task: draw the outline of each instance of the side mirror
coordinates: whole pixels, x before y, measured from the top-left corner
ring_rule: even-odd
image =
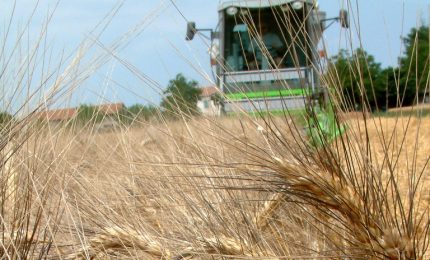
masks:
[[[349,24],[348,13],[346,10],[340,10],[339,15],[339,20],[341,27],[345,28],[349,28]]]
[[[196,29],[196,23],[194,22],[188,22],[187,25],[186,36],[186,40],[188,41],[193,39],[195,35],[197,30]]]

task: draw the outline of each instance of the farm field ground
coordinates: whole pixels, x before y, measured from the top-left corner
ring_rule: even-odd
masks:
[[[336,257],[347,254],[394,258],[401,252],[405,255],[425,255],[427,248],[424,238],[428,231],[430,192],[430,174],[428,166],[430,151],[430,116],[381,117],[366,115],[366,120],[355,113],[342,115],[342,121],[346,126],[346,131],[327,145],[316,147],[309,144],[306,132],[298,123],[304,120],[282,116],[252,118],[247,116],[218,118],[199,117],[183,120],[148,123],[101,132],[90,126],[71,128],[61,126],[28,128],[31,135],[14,136],[15,146],[6,146],[4,157],[11,156],[5,165],[3,174],[4,182],[2,205],[6,209],[3,215],[5,249],[11,239],[18,250],[27,245],[36,252],[41,252],[50,246],[49,256],[69,259],[82,258],[132,258],[199,259],[253,257],[276,259],[284,257]],[[411,250],[413,243],[419,244],[419,249]],[[14,229],[28,230],[19,234]]]
[[[303,148],[304,137],[301,130],[296,128],[291,119],[276,117],[268,121],[261,119],[249,119],[245,118],[204,118],[148,125],[104,133],[96,133],[88,129],[71,131],[59,130],[44,131],[26,147],[49,167],[47,180],[55,187],[48,202],[56,205],[52,210],[60,208],[61,215],[58,219],[58,229],[55,234],[54,253],[70,257],[104,257],[108,256],[170,258],[180,255],[195,256],[203,255],[208,256],[236,255],[247,256],[312,255],[332,248],[318,231],[320,224],[313,224],[311,216],[304,214],[307,210],[284,198],[274,206],[269,203],[276,200],[279,178],[271,172],[276,170],[276,161],[290,161],[294,164],[298,159],[308,160],[304,154],[299,157],[293,154]],[[430,173],[427,165],[430,153],[430,117],[372,117],[366,121],[352,117],[345,121],[348,125],[347,134],[351,156],[343,158],[343,150],[340,139],[332,142],[332,148],[339,153],[340,166],[362,178],[362,167],[370,167],[374,173],[373,177],[388,185],[394,178],[400,188],[399,197],[409,206],[410,180],[420,179],[416,201],[417,212],[427,212],[430,199]],[[319,215],[317,223],[329,221],[327,216]],[[358,162],[346,163],[350,158],[355,158]],[[264,211],[268,206],[274,208],[268,213]],[[392,215],[400,214],[394,207]],[[416,214],[427,219],[427,214]]]

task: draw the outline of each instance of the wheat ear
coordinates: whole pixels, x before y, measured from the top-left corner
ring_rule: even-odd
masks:
[[[328,212],[337,212],[344,218],[349,229],[349,234],[357,241],[352,244],[355,245],[371,254],[385,257],[389,259],[412,259],[415,254],[413,247],[414,242],[412,238],[405,234],[401,234],[398,230],[390,226],[379,219],[376,213],[366,210],[366,203],[356,191],[353,186],[347,179],[342,179],[335,174],[332,174],[319,168],[306,167],[302,165],[277,158],[275,158],[277,166],[276,171],[284,182],[286,188],[285,193],[304,200],[316,205],[317,210]]]
[[[132,229],[115,226],[113,227],[105,228],[102,232],[91,239],[88,246],[83,248],[80,252],[70,254],[66,259],[73,259],[80,258],[84,259],[89,258],[94,258],[110,251],[119,252],[126,254],[130,254],[130,251],[136,250],[142,251],[154,257],[165,259],[170,259],[170,252],[164,248],[158,241],[146,235],[142,235]]]

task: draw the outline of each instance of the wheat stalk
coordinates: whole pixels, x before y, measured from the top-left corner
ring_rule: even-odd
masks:
[[[222,235],[212,238],[203,238],[197,240],[197,246],[189,247],[181,251],[182,252],[173,258],[173,259],[177,260],[187,258],[192,258],[204,255],[226,256],[229,257],[264,257],[264,259],[278,259],[272,252],[262,251],[257,248],[251,247],[248,243],[244,241],[240,241],[236,239]]]
[[[265,201],[261,211],[258,212],[255,221],[258,228],[262,231],[264,231],[269,223],[269,222],[273,217],[273,216],[280,207],[282,207],[284,199],[287,197],[284,193],[275,193],[266,201]]]
[[[88,258],[92,258],[106,254],[110,252],[121,253],[121,254],[130,255],[132,251],[137,250],[144,252],[150,256],[163,259],[169,259],[171,253],[163,247],[158,241],[146,235],[140,234],[133,229],[114,226],[112,227],[108,227],[104,229],[98,234],[89,240],[88,245],[83,247],[79,252],[72,253],[66,256],[66,259],[73,259],[80,258],[84,259]]]

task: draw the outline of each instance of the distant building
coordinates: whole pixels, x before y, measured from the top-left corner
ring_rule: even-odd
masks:
[[[56,109],[51,110],[47,110],[39,112],[34,115],[37,119],[46,121],[52,126],[56,125],[60,125],[68,122],[72,120],[78,116],[79,107],[74,108]],[[96,127],[101,129],[114,127],[118,125],[116,118],[120,111],[125,108],[124,103],[112,103],[110,104],[104,104],[92,106],[97,112],[98,110],[99,115],[103,116],[103,120],[98,123]]]
[[[220,115],[220,105],[216,102],[214,98],[217,93],[219,93],[218,87],[214,86],[210,86],[208,87],[201,88],[202,91],[198,100],[197,105],[198,108],[203,115],[213,116],[217,116]]]
[[[68,121],[76,117],[78,111],[77,108],[67,108],[65,109],[61,109],[47,110],[39,112],[34,115],[37,119],[44,120],[45,120],[51,123],[59,123],[63,122]]]
[[[105,115],[106,116],[118,115],[118,114],[121,110],[125,108],[125,105],[122,103],[112,103],[110,104],[103,104],[96,106],[95,106],[101,114]]]

